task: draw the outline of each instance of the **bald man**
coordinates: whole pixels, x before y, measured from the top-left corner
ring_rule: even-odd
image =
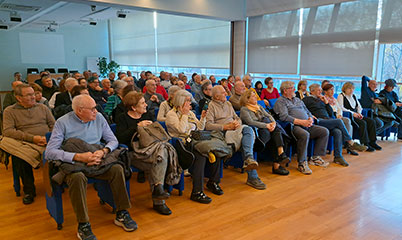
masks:
[[[113,133],[104,117],[96,111],[96,104],[93,98],[87,95],[80,95],[73,98],[72,105],[73,111],[66,114],[57,120],[50,139],[46,149],[46,157],[48,161],[58,160],[72,167],[76,165],[94,169],[104,161],[109,161],[111,155],[118,145],[118,141]],[[128,211],[131,206],[129,198],[126,190],[125,177],[123,167],[119,164],[113,164],[104,172],[93,177],[95,178],[109,181],[117,211],[114,222],[117,226],[121,226],[126,231],[133,231],[137,229],[137,224],[132,220]],[[87,176],[81,171],[73,171],[68,174],[64,178],[68,185],[70,198],[78,223],[78,233],[79,239],[96,239],[92,232],[88,214],[86,200]],[[65,151],[66,147],[66,142],[73,140],[81,143],[75,147],[80,149],[76,151]],[[93,152],[93,148],[98,149]],[[105,144],[100,141],[103,139]]]
[[[229,101],[230,101],[232,105],[235,110],[236,111],[240,111],[241,107],[240,100],[241,95],[245,92],[246,88],[244,83],[241,81],[236,81],[234,85],[234,94],[230,97]]]
[[[361,99],[360,101],[363,108],[371,108],[373,103],[381,104],[381,102],[378,98],[378,94],[375,92],[377,88],[377,82],[374,80],[370,80],[367,76],[363,76],[362,78],[361,93]]]
[[[7,107],[16,103],[17,101],[14,94],[15,88],[19,85],[23,84],[22,81],[14,81],[11,83],[12,89],[12,91],[6,94],[6,95],[4,99],[3,106],[3,110]]]

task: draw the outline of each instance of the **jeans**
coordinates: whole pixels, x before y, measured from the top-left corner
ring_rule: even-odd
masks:
[[[248,126],[244,126],[242,131],[242,135],[241,146],[243,157],[245,159],[249,158],[253,158],[253,149],[255,137],[254,132],[252,128]]]
[[[326,127],[330,132],[334,139],[334,156],[337,157],[341,157],[342,155],[342,147],[344,142],[352,139],[347,130],[342,120],[340,119],[319,119],[319,120],[318,124],[321,126]]]

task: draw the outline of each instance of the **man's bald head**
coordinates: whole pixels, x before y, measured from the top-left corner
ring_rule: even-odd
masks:
[[[369,87],[371,91],[375,92],[377,88],[377,84],[376,80],[370,80],[368,83],[368,87]]]
[[[20,81],[13,81],[11,85],[12,85],[12,89],[15,90],[15,88],[19,85],[24,84]]]
[[[236,94],[241,95],[245,92],[246,88],[244,83],[242,81],[239,81],[235,82],[234,86],[235,92]]]

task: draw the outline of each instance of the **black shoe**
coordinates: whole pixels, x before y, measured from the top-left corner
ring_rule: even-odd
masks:
[[[143,171],[139,171],[141,172],[138,172],[137,177],[137,182],[140,183],[144,183],[145,181],[145,173]]]
[[[278,163],[283,164],[288,164],[290,162],[290,158],[287,156],[285,152],[284,152],[277,157],[278,161]]]
[[[80,240],[95,240],[97,239],[93,233],[91,229],[91,226],[89,222],[87,223],[79,223],[78,227],[78,231],[77,236]]]
[[[382,147],[377,144],[375,143],[377,142],[373,142],[369,143],[369,145],[370,146],[376,150],[382,150]]]
[[[201,191],[199,192],[195,192],[197,193],[192,192],[191,195],[190,199],[197,202],[205,204],[209,204],[212,200],[211,198],[206,195],[206,194]]]
[[[34,201],[34,195],[32,194],[25,194],[22,200],[23,204],[27,205],[33,203]]]
[[[114,222],[116,225],[121,227],[126,231],[130,232],[136,230],[138,227],[136,223],[131,217],[128,211],[126,210],[121,210],[116,213],[116,217],[114,221]]]
[[[210,191],[216,195],[222,195],[224,193],[222,189],[221,188],[218,183],[210,181],[209,181],[206,186]]]
[[[154,187],[152,194],[152,199],[161,200],[165,200],[169,198],[170,196],[170,194],[169,193],[164,191],[162,184],[159,184],[155,186]]]
[[[154,210],[160,214],[165,215],[170,215],[172,212],[167,206],[166,204],[159,205],[155,205],[154,203],[153,208]]]
[[[289,171],[280,165],[278,169],[275,169],[273,165],[272,168],[272,172],[273,174],[284,175],[288,175],[289,173]]]
[[[351,149],[347,148],[347,153],[355,156],[356,156],[360,155],[355,151]]]
[[[369,145],[367,145],[367,150],[365,151],[369,152],[373,152],[376,150],[374,148]]]

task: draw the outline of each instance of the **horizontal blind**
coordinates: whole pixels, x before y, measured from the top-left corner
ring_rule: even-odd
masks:
[[[249,17],[248,34],[248,51],[247,68],[248,72],[258,73],[262,73],[266,72],[271,73],[296,74],[297,70],[298,46],[299,18],[299,10],[290,11],[254,17]]]
[[[189,67],[210,68],[229,68],[230,58],[230,22],[190,17],[162,14],[157,13],[158,62],[159,66],[181,67],[185,66]]]
[[[382,10],[382,17],[380,33],[379,38],[379,43],[398,43],[402,42],[402,0],[384,0]]]
[[[306,75],[367,75],[371,76],[373,61],[378,1],[368,0],[360,0],[362,1],[345,2],[335,5],[321,6],[315,9],[310,9],[310,14],[316,14],[314,21],[308,21],[305,30],[302,35],[300,73]],[[329,18],[331,22],[325,22]]]
[[[111,31],[114,60],[121,65],[155,65],[155,38],[153,22],[153,12],[130,11],[126,18],[122,19],[115,19],[111,20]]]

